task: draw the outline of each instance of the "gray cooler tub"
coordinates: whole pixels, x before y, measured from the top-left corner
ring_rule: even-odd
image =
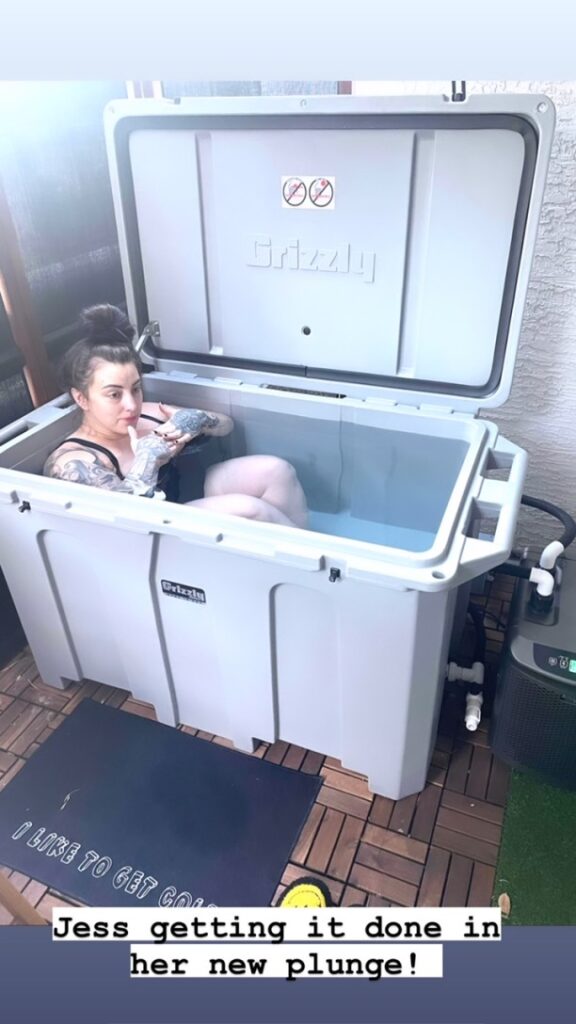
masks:
[[[43,680],[55,687],[86,678],[120,686],[153,703],[161,722],[187,724],[230,738],[240,747],[280,739],[329,754],[368,777],[372,791],[397,799],[423,788],[435,735],[458,588],[506,559],[512,545],[527,458],[476,412],[504,401],[509,392],[554,122],[554,109],[546,98],[497,96],[455,104],[439,100],[359,100],[344,98],[117,102],[107,110],[107,140],[129,311],[140,328],[146,399],[227,413],[236,423],[232,434],[181,460],[183,498],[200,496],[203,466],[242,454],[276,454],[294,463],[312,509],[308,531],[270,525],[42,478],[39,474],[46,454],[77,425],[77,411],[63,396],[0,432],[0,560]]]

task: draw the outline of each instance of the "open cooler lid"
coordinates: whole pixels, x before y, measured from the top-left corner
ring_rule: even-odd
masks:
[[[163,366],[183,363],[208,376],[227,375],[236,366],[252,379],[305,378],[310,382],[338,382],[339,389],[372,394],[409,404],[439,404],[468,411],[503,403],[509,395],[554,125],[554,107],[546,96],[473,96],[461,104],[441,97],[391,98],[317,97],[117,101],[106,109],[107,142],[129,311],[141,331],[151,319],[161,326],[154,353]]]

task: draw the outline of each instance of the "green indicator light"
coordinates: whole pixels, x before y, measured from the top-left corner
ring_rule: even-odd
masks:
[[[571,659],[569,662],[569,672],[574,673],[576,674],[576,659]]]

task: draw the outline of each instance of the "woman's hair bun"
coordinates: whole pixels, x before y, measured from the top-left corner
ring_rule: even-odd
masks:
[[[85,339],[88,343],[95,345],[115,345],[122,344],[131,345],[135,330],[125,313],[117,307],[109,304],[101,304],[84,309],[80,315],[80,321]]]

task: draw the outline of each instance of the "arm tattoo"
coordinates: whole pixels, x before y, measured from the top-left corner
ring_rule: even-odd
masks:
[[[193,409],[178,409],[172,416],[169,422],[172,425],[183,433],[193,435],[197,434],[206,428],[212,428],[218,425],[219,419],[217,415],[205,411]]]
[[[96,452],[82,452],[82,458],[69,457],[64,459],[65,455],[73,456],[74,451],[53,453],[45,463],[44,474],[55,478],[97,487],[118,493],[145,494],[151,491],[156,483],[159,467],[169,459],[161,457],[166,455],[168,445],[159,438],[154,438],[155,443],[141,444],[152,441],[152,435],[148,435],[138,441],[138,450],[131,470],[122,481],[115,471],[102,460]]]
[[[155,485],[160,467],[171,459],[171,449],[167,442],[160,436],[151,433],[139,439],[136,446],[136,451],[132,468],[125,478],[125,482],[131,481],[142,490],[142,483],[149,489]]]

